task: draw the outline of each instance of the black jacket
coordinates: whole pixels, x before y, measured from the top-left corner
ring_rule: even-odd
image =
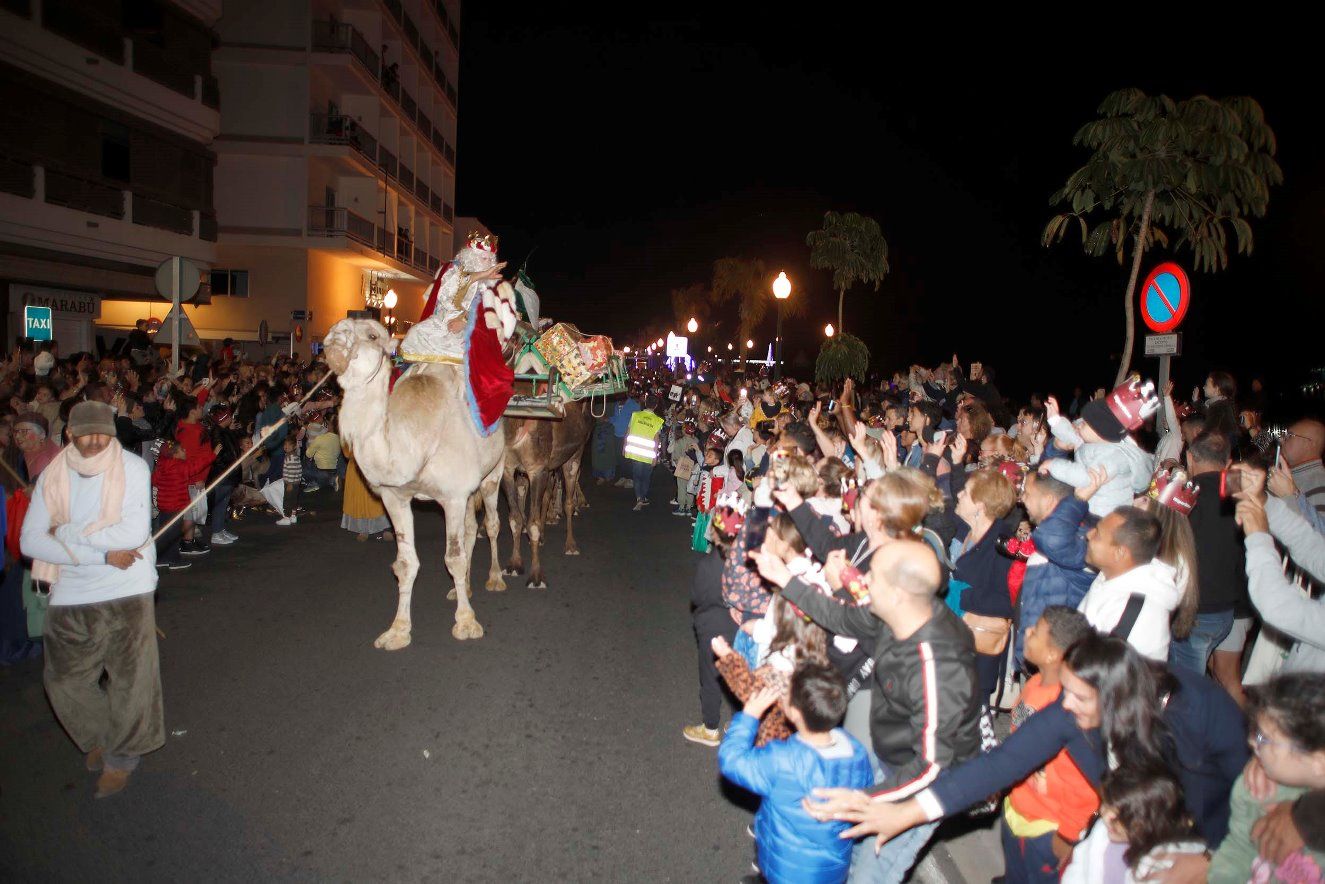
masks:
[[[232,430],[214,426],[211,431],[211,437],[214,443],[221,446],[209,472],[208,480],[211,481],[217,478],[236,462],[241,456],[237,434]],[[239,484],[240,478],[237,471],[227,478],[227,484]]]
[[[1245,737],[1246,725],[1241,711],[1222,688],[1204,676],[1174,666],[1170,671],[1178,686],[1165,705],[1162,716],[1170,731],[1169,761],[1182,786],[1187,807],[1199,831],[1213,850],[1228,832],[1230,792],[1250,755]],[[1083,732],[1058,700],[1032,715],[998,747],[966,764],[943,773],[929,793],[949,816],[1024,780],[1056,756],[1060,750],[1066,750],[1083,775],[1097,788],[1106,769],[1106,755],[1098,728]]]
[[[1239,616],[1250,616],[1251,610],[1248,592],[1243,535],[1234,517],[1236,501],[1231,498],[1220,498],[1220,472],[1198,474],[1192,480],[1200,489],[1200,494],[1189,516],[1189,522],[1194,535],[1200,596],[1198,613],[1214,613],[1232,610]]]
[[[697,566],[691,592],[692,623],[698,635],[729,635],[738,628],[731,616],[731,610],[723,599],[721,581],[724,564],[723,555],[715,550],[701,558]]]
[[[874,647],[870,738],[876,753],[888,773],[871,791],[876,796],[895,802],[931,786],[940,771],[980,753],[979,717],[980,699],[976,685],[973,634],[939,598],[933,601],[931,619],[911,636],[900,640],[869,609],[842,605],[795,578],[783,590],[784,596],[820,625],[834,633],[855,638]]]

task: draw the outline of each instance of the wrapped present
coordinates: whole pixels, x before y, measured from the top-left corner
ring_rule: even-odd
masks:
[[[574,325],[562,322],[552,326],[535,342],[535,347],[547,363],[556,367],[565,385],[572,390],[579,388],[591,382],[608,368],[613,349],[611,339],[604,336],[584,336]]]

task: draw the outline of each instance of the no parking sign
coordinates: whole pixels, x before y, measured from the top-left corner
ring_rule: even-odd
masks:
[[[1190,284],[1186,272],[1177,263],[1167,262],[1156,266],[1147,277],[1141,290],[1140,298],[1143,320],[1150,330],[1157,333],[1171,332],[1179,326],[1184,318],[1190,303]]]

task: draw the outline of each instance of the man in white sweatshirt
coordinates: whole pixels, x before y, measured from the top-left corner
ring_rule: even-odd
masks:
[[[44,633],[46,690],[56,716],[83,753],[88,771],[101,771],[95,797],[104,798],[124,789],[141,756],[164,745],[164,721],[153,603],[157,579],[154,548],[150,543],[150,472],[141,458],[122,449],[116,438],[113,409],[102,402],[86,401],[73,407],[67,426],[73,441],[41,472],[21,532],[21,551],[34,560],[33,577],[50,587],[50,601]]]
[[[1155,516],[1131,505],[1112,512],[1087,534],[1086,562],[1100,573],[1078,606],[1096,630],[1108,633],[1119,627],[1131,599],[1135,596],[1141,608],[1129,630],[1119,629],[1118,634],[1140,653],[1154,660],[1168,661],[1170,639],[1170,619],[1181,597],[1174,568],[1157,558],[1161,535],[1160,523]]]

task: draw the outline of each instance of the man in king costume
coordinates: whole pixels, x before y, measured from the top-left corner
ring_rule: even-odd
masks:
[[[442,264],[433,280],[420,321],[409,330],[399,348],[399,356],[409,363],[439,363],[461,365],[467,374],[466,398],[476,425],[485,436],[493,433],[513,391],[513,371],[507,364],[501,348],[514,331],[517,318],[516,299],[509,283],[502,282],[500,273],[505,264],[497,262],[497,237],[472,233],[453,261]]]

